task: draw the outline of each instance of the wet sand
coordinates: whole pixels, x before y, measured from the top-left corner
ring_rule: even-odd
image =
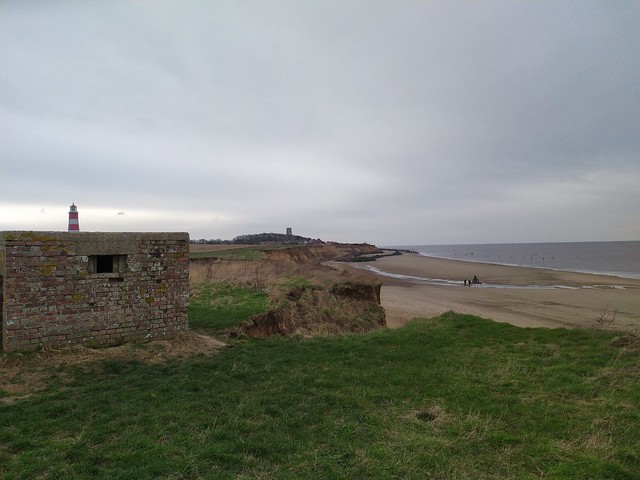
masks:
[[[601,318],[612,321],[609,328],[632,329],[640,328],[640,280],[589,274],[523,267],[516,267],[431,258],[413,254],[386,257],[370,263],[353,263],[351,267],[377,270],[383,274],[382,304],[387,313],[387,324],[393,328],[399,327],[416,317],[433,317],[450,310],[462,313],[471,314],[524,327],[590,327]],[[464,279],[470,279],[476,274],[483,285],[464,287]]]

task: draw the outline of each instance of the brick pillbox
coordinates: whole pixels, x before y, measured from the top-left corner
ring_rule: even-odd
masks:
[[[45,346],[56,347],[75,344],[103,346],[170,338],[188,329],[187,313],[189,280],[188,233],[119,233],[7,231],[0,233],[0,338],[3,351],[23,351]]]

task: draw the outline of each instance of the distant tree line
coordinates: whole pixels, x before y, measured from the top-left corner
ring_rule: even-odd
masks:
[[[232,244],[232,240],[212,239],[190,239],[190,243],[193,244]]]
[[[258,234],[249,234],[237,236],[231,240],[211,239],[207,240],[205,239],[191,240],[190,243],[197,244],[244,244],[248,245],[263,244],[272,244],[309,245],[325,244],[321,239],[314,239],[297,235],[288,235],[280,233],[260,233]]]

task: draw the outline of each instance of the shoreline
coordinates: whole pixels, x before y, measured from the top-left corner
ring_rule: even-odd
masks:
[[[586,270],[557,268],[520,264],[505,263],[487,262],[479,260],[455,259],[430,255],[418,252],[418,255],[429,258],[465,262],[475,264],[485,264],[499,266],[526,268],[549,270],[563,272],[601,276],[609,276],[618,277],[623,279],[640,280],[640,274],[634,274],[623,272],[609,272]]]
[[[543,242],[468,244],[428,245],[416,245],[380,247],[384,249],[408,249],[423,255],[448,259],[475,262],[485,262],[505,265],[552,269],[573,272],[620,276],[626,278],[640,279],[640,239],[613,241],[569,241]]]
[[[387,312],[387,323],[390,328],[401,327],[413,318],[437,316],[449,310],[465,314],[471,314],[524,327],[537,327],[554,328],[559,327],[588,328],[600,323],[609,328],[631,330],[640,328],[640,279],[524,266],[516,266],[437,258],[419,254],[382,257],[371,264],[349,264],[350,268],[372,271],[382,279],[382,305]],[[465,288],[463,281],[477,275],[483,284]]]

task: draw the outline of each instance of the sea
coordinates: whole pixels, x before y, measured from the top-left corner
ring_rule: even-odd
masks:
[[[474,262],[553,269],[557,270],[612,275],[624,278],[640,279],[640,241],[612,241],[607,242],[575,242],[484,244],[448,245],[416,245],[384,247],[414,250],[425,256]]]

